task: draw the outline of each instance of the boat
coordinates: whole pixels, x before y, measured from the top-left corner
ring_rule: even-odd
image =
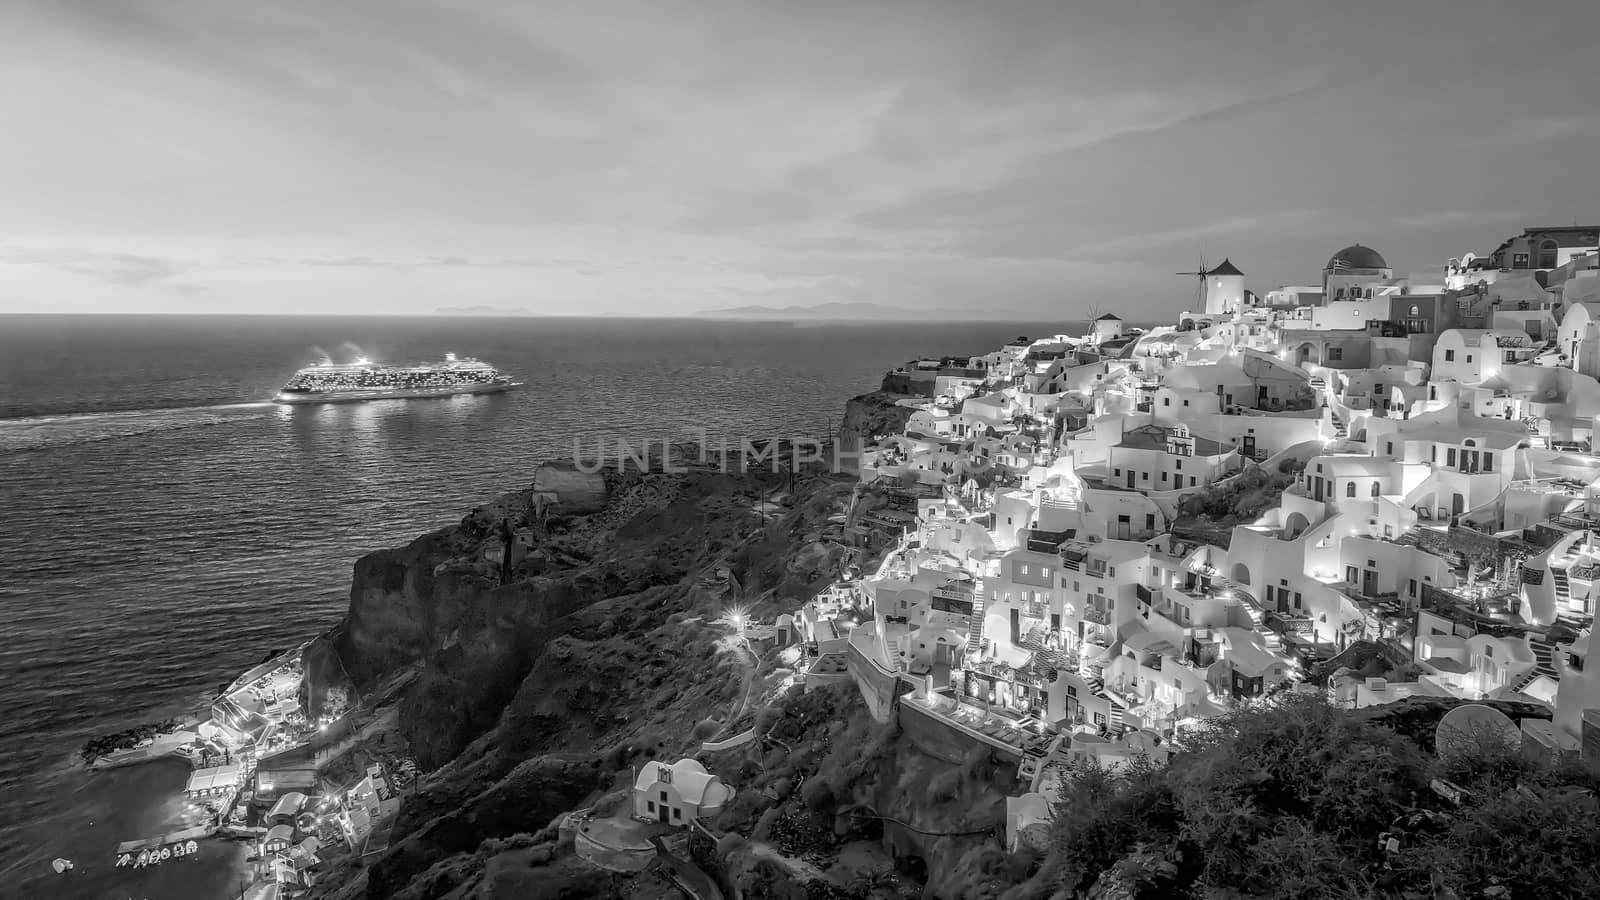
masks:
[[[487,363],[468,357],[457,358],[452,352],[443,361],[412,366],[394,366],[376,363],[364,356],[348,364],[321,362],[301,369],[285,383],[274,398],[277,403],[291,405],[348,402],[384,399],[409,399],[503,392],[520,385]]]
[[[58,874],[62,874],[74,868],[74,864],[71,860],[64,858],[57,858],[52,861],[52,867]]]

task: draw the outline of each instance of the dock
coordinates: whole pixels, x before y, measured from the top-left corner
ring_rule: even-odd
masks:
[[[102,770],[140,764],[167,757],[191,760],[187,750],[198,738],[198,733],[192,730],[181,730],[173,733],[156,736],[150,745],[115,751],[98,757],[90,764],[91,769]]]

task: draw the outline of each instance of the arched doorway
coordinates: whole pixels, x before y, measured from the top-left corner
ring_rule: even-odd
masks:
[[[1458,516],[1464,512],[1464,496],[1458,492],[1453,494],[1451,505],[1451,516]]]
[[[1303,514],[1299,512],[1294,512],[1286,519],[1284,530],[1284,539],[1289,540],[1295,539],[1309,527],[1309,519]]]
[[[1243,585],[1252,585],[1249,568],[1242,562],[1233,565],[1230,571],[1230,577],[1236,582]]]
[[[1311,342],[1304,342],[1296,349],[1296,362],[1299,364],[1308,362],[1320,364],[1320,354],[1316,345]]]

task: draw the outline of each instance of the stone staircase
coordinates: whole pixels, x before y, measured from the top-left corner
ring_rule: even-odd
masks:
[[[1557,659],[1560,652],[1559,644],[1545,635],[1529,632],[1527,640],[1535,662],[1531,670],[1512,685],[1512,689],[1518,691],[1523,690],[1540,675],[1559,680],[1561,671],[1557,665]],[[1593,618],[1558,614],[1557,624],[1575,633],[1592,626]],[[1561,571],[1553,568],[1552,572]]]
[[[1564,610],[1569,607],[1572,599],[1570,581],[1565,567],[1558,567],[1551,565],[1550,570],[1558,609]]]
[[[1043,627],[1037,627],[1029,631],[1017,645],[1032,652],[1035,666],[1042,672],[1051,670],[1073,672],[1078,671],[1078,661],[1074,656],[1062,650],[1050,648],[1046,645],[1047,629]]]
[[[974,583],[973,610],[969,623],[969,629],[967,651],[970,659],[977,659],[983,636],[983,626],[986,600],[983,578],[976,578]]]
[[[1252,625],[1252,629],[1262,637],[1265,646],[1275,651],[1282,649],[1282,639],[1279,633],[1265,624],[1266,611],[1254,595],[1230,579],[1220,578],[1215,579],[1215,583],[1231,592],[1240,605],[1245,609]]]
[[[1559,679],[1559,673],[1555,665],[1555,656],[1557,649],[1555,644],[1541,636],[1529,635],[1529,643],[1535,662],[1532,676],[1544,675],[1553,679]],[[1528,677],[1517,689],[1532,681],[1532,677]]]
[[[1536,652],[1536,665],[1532,668],[1516,682],[1509,687],[1513,692],[1519,692],[1523,690],[1527,687],[1542,674],[1538,661],[1538,655]]]

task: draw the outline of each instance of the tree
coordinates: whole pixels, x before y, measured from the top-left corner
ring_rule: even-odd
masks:
[[[1370,710],[1348,711],[1333,708],[1318,696],[1285,693],[1210,721],[1162,769],[1144,761],[1114,772],[1092,765],[1076,765],[1064,780],[1045,862],[1027,887],[1007,896],[1158,896],[1342,898],[1458,897],[1509,897],[1572,898],[1600,896],[1600,805],[1594,797],[1595,777],[1576,770],[1546,768],[1504,748],[1439,759],[1408,733],[1398,733]],[[1443,777],[1469,791],[1458,808],[1436,794],[1429,785]],[[1379,845],[1380,833],[1396,839],[1393,853]],[[1435,723],[1447,706],[1430,708]]]

